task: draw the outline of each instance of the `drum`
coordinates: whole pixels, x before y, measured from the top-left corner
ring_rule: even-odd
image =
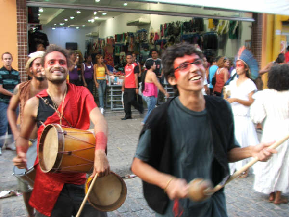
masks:
[[[13,175],[18,178],[22,181],[33,187],[36,174],[36,170],[34,170],[34,165],[37,155],[37,140],[31,143],[30,141],[29,141],[31,145],[29,147],[27,151],[26,156],[27,161],[26,165],[28,169],[26,172],[26,169],[20,169],[15,166],[13,168]]]
[[[126,185],[122,178],[120,177],[116,174],[112,172],[109,175],[101,178],[97,178],[95,181],[93,188],[90,193],[88,197],[88,200],[91,205],[95,208],[101,211],[107,212],[116,210],[117,209],[125,202],[126,198],[127,190]],[[92,180],[92,178],[88,178],[86,182],[85,189],[85,193],[87,193],[89,187]]]
[[[39,159],[39,165],[41,169],[44,173],[53,172],[66,172],[87,173],[93,170],[94,163],[95,141],[94,134],[90,131],[83,130],[72,128],[63,128],[58,124],[50,124],[45,127],[40,138],[39,143],[39,151],[38,155]]]

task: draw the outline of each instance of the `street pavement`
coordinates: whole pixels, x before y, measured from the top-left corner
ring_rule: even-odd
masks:
[[[124,115],[123,112],[115,112],[107,111],[105,115],[109,127],[108,146],[108,158],[111,166],[111,170],[123,177],[131,174],[130,170],[130,166],[136,149],[139,133],[141,129],[141,122],[143,117],[134,111],[133,116],[134,119],[124,121],[120,120]],[[288,204],[276,205],[268,202],[268,195],[261,194],[253,191],[252,188],[254,178],[251,173],[246,179],[236,179],[227,185],[225,190],[226,194],[228,215],[234,217],[240,216],[245,217],[250,216],[259,217],[263,216],[266,217],[289,216],[289,208]],[[147,217],[154,216],[154,212],[150,209],[143,198],[141,180],[137,178],[125,178],[127,189],[127,197],[125,203],[117,210],[108,213],[108,217]],[[15,152],[10,150],[3,150],[3,154],[0,157],[0,191],[17,189],[17,183],[16,178],[12,176],[13,167],[12,162]],[[24,204],[21,196],[13,196],[0,199],[0,217],[21,217],[26,216]]]

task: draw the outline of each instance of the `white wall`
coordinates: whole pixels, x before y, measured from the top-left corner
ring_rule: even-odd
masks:
[[[85,35],[91,32],[95,32],[97,31],[97,27],[81,27],[78,29],[74,28],[76,27],[64,28],[56,28],[54,31],[52,28],[44,27],[43,28],[42,32],[46,33],[50,44],[56,44],[64,48],[65,48],[65,43],[68,42],[76,42],[78,45],[78,50],[80,50],[84,55],[85,49],[86,51],[85,44],[85,40],[87,39]]]

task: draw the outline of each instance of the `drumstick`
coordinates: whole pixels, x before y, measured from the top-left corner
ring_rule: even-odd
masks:
[[[76,217],[79,217],[82,211],[82,208],[83,210],[85,204],[92,189],[97,178],[98,174],[96,174],[93,179],[84,198],[82,203],[77,213]]]
[[[243,166],[240,170],[236,171],[233,175],[228,178],[224,184],[219,184],[215,186],[212,190],[207,190],[206,193],[211,194],[217,191],[218,191],[231,181],[236,178],[240,175],[247,170],[257,162],[258,160],[259,159],[255,158],[250,161],[250,162]],[[289,139],[289,133],[288,135],[284,137],[284,138],[280,140],[275,142],[275,143],[268,147],[274,149],[276,148],[284,142]]]

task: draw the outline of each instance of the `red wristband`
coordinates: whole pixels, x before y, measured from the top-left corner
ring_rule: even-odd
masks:
[[[105,150],[107,145],[107,137],[103,132],[99,132],[95,135],[96,143],[95,149],[97,150],[102,149],[100,150]]]
[[[16,146],[16,151],[17,155],[19,152],[26,153],[28,148],[27,148],[23,146]]]

